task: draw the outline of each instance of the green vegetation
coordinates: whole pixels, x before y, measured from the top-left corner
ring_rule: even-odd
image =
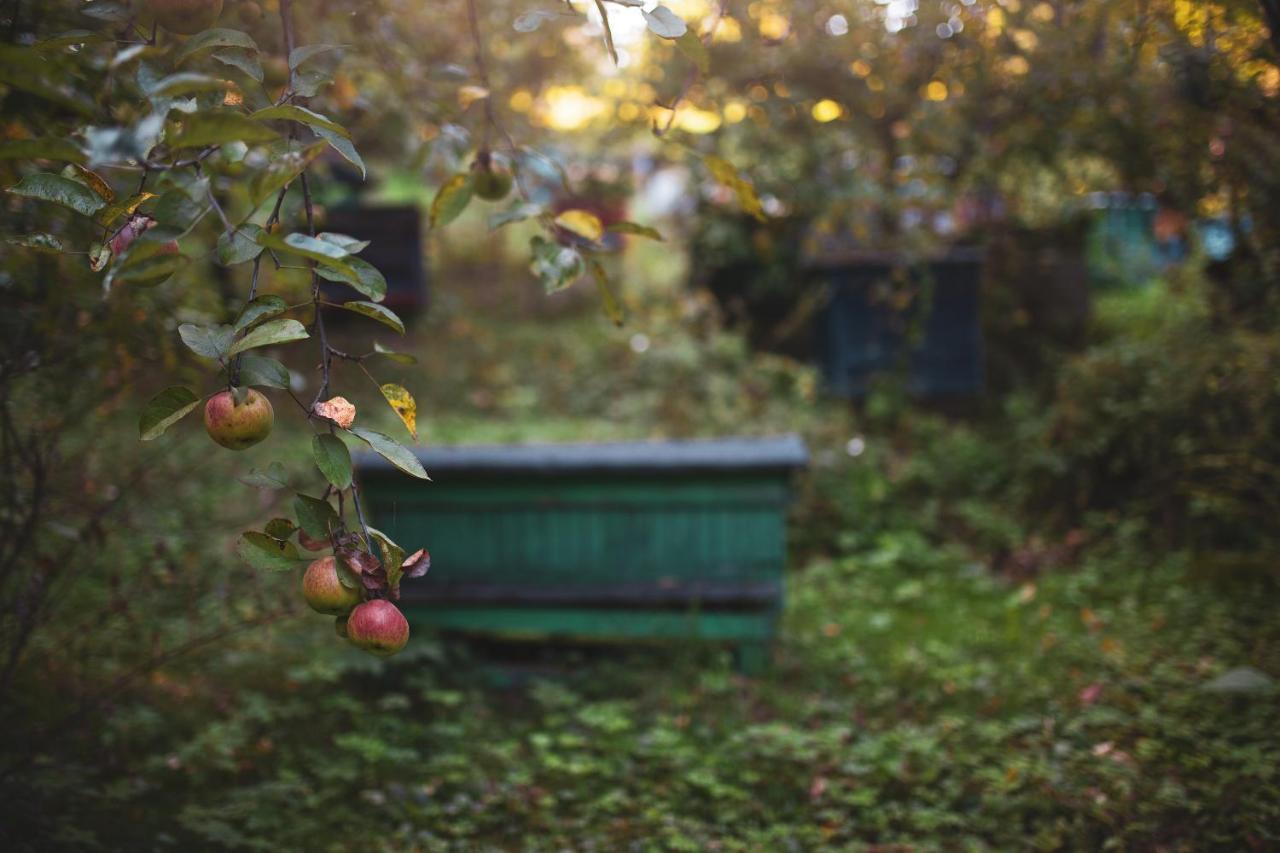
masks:
[[[538,10],[524,2],[20,0],[0,4],[0,241],[0,850],[353,850],[1280,849],[1280,335],[1280,4],[1275,0],[906,3],[797,0],[659,5],[613,0]],[[814,464],[795,484],[784,623],[766,675],[744,679],[716,646],[506,644],[412,631],[392,601],[431,561],[367,527],[351,449],[367,447],[429,489],[410,444],[795,433],[809,442]],[[959,414],[909,397],[892,374],[856,405],[824,397],[814,370],[797,362],[830,291],[805,268],[851,249],[914,264],[966,246],[983,248],[982,316],[989,392]],[[387,201],[417,206],[431,268],[430,313],[393,285],[415,278],[423,234],[380,225],[372,243],[341,232]],[[876,289],[877,304],[908,312],[933,297],[904,267]]]
[[[328,618],[290,607],[286,617],[174,659],[68,724],[34,709],[66,706],[54,696],[63,683],[91,698],[122,674],[109,663],[140,636],[102,636],[93,655],[54,644],[37,650],[52,672],[21,684],[22,709],[64,732],[32,756],[35,784],[4,792],[15,811],[14,838],[56,839],[65,846],[354,850],[375,849],[807,849],[903,843],[917,849],[1266,847],[1280,842],[1280,701],[1266,677],[1230,671],[1280,672],[1275,575],[1235,564],[1227,568],[1165,533],[1160,510],[1136,501],[1119,521],[1111,513],[1039,513],[1034,498],[1060,486],[1044,457],[1009,449],[1034,447],[1074,405],[1070,379],[1047,408],[1020,401],[967,423],[943,419],[883,393],[857,421],[838,403],[813,399],[810,373],[780,358],[755,356],[712,326],[651,324],[652,348],[636,354],[612,330],[571,317],[537,326],[503,322],[483,333],[444,311],[426,322],[423,347],[442,368],[435,392],[447,397],[481,371],[491,392],[444,419],[424,418],[424,435],[465,439],[678,434],[801,426],[815,451],[815,468],[799,485],[788,605],[772,671],[756,681],[736,676],[727,651],[702,647],[479,647],[444,638],[418,637],[394,663],[371,659],[316,628]],[[147,626],[167,642],[229,620],[266,615],[295,596],[291,577],[250,575],[227,557],[222,537],[188,535],[166,581],[238,590],[226,607]],[[1067,378],[1173,333],[1191,341],[1186,318],[1150,326],[1140,293],[1104,306],[1098,346],[1065,366]],[[195,512],[245,492],[206,469],[182,501]],[[1129,393],[1128,373],[1098,371],[1088,397],[1146,403]],[[688,405],[611,416],[664,387],[684,387]],[[182,516],[155,515],[162,543],[182,532]],[[1091,444],[1056,444],[1055,458],[1087,458]],[[118,557],[147,565],[148,554],[124,552]]]

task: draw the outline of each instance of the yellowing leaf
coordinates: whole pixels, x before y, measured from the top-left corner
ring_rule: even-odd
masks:
[[[483,87],[475,85],[464,85],[458,90],[457,95],[459,106],[464,110],[477,100],[482,100],[490,96],[489,90]]]
[[[320,416],[331,420],[340,427],[345,429],[350,428],[355,419],[356,411],[354,405],[340,395],[325,401],[320,402],[315,405],[315,413]]]
[[[593,242],[599,241],[603,235],[604,231],[603,225],[598,217],[587,211],[579,209],[572,209],[561,212],[554,220],[555,224],[575,234]]]
[[[472,197],[472,186],[471,177],[466,173],[453,176],[442,186],[433,200],[430,210],[430,220],[433,227],[445,225],[457,218],[466,208]]]
[[[72,167],[82,180],[99,196],[109,203],[115,200],[115,193],[107,181],[93,171],[78,163],[73,163]]]
[[[598,260],[591,258],[589,262],[589,268],[601,294],[602,307],[609,318],[615,325],[621,327],[624,321],[624,314],[622,306],[608,278],[607,272]]]
[[[741,175],[735,166],[722,158],[712,155],[705,155],[703,161],[716,181],[733,190],[743,211],[761,221],[766,221],[765,213],[752,183]]]
[[[391,407],[404,423],[412,437],[417,441],[416,418],[416,402],[412,395],[403,387],[396,384],[388,383],[380,386],[381,392]]]

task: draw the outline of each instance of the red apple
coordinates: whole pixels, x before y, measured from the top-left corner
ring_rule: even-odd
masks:
[[[337,571],[336,561],[333,556],[326,556],[311,562],[304,574],[302,584],[303,595],[309,606],[317,612],[332,615],[344,615],[362,602],[361,590],[346,587],[342,584]]]
[[[379,656],[388,657],[402,650],[408,642],[410,631],[408,623],[401,611],[391,602],[381,599],[375,599],[359,605],[349,615],[346,627],[350,641],[356,646]]]
[[[146,9],[162,27],[175,34],[190,35],[201,32],[213,26],[217,21],[223,9],[223,0],[147,0]]]
[[[214,395],[209,399],[205,407],[204,420],[207,432],[218,445],[234,450],[243,450],[265,439],[271,432],[274,420],[273,408],[265,396],[253,389],[248,389],[243,403],[237,405],[232,391],[224,391]]]

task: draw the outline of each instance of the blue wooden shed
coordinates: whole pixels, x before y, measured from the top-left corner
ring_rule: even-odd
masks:
[[[983,340],[980,322],[982,251],[975,248],[959,248],[915,263],[897,254],[863,251],[830,254],[808,264],[828,286],[828,300],[818,315],[816,333],[817,353],[827,388],[834,394],[857,398],[866,395],[875,375],[904,369],[909,391],[919,396],[936,397],[979,394],[985,381]]]

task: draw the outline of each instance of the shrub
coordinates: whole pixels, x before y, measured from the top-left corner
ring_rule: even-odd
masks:
[[[1088,515],[1108,526],[1123,518],[1142,521],[1150,536],[1167,544],[1237,552],[1275,545],[1280,532],[1274,523],[1280,508],[1280,338],[1236,327],[1220,328],[1211,323],[1198,288],[1169,293],[1163,305],[1164,319],[1142,334],[1116,338],[1070,360],[1061,373],[1052,406],[1030,435],[1019,473],[1032,497],[1031,509],[1067,526]]]

